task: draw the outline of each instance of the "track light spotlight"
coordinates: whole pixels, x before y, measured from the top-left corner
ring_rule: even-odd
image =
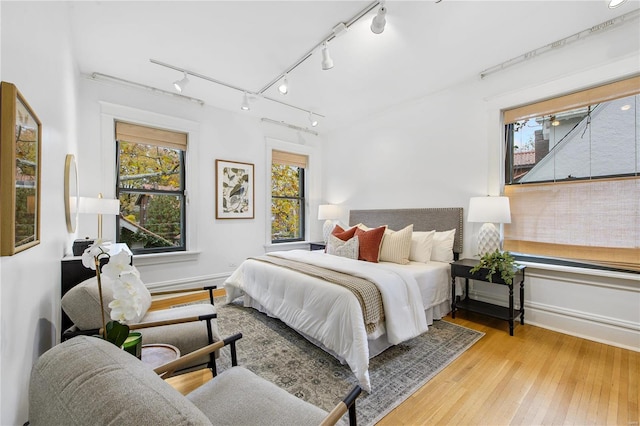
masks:
[[[246,91],[245,93],[244,91],[243,98],[241,105],[241,110],[246,111],[250,110],[249,102],[248,99]]]
[[[322,53],[322,68],[323,70],[327,70],[331,69],[334,66],[332,58],[330,56],[327,45],[326,40],[323,44]]]
[[[281,94],[286,95],[288,92],[289,87],[288,84],[288,75],[286,74],[284,74],[283,80],[281,84],[278,86],[278,90]]]
[[[379,34],[383,32],[385,28],[386,22],[386,18],[385,18],[387,10],[383,5],[378,10],[377,14],[373,19],[371,25],[371,31],[375,34]]]
[[[312,127],[316,127],[318,124],[318,120],[315,118],[314,117],[312,112],[309,112],[309,120]]]
[[[175,89],[180,93],[181,93],[189,82],[189,80],[187,76],[187,73],[183,71],[183,78],[180,80],[175,81],[173,84]]]
[[[610,0],[608,6],[611,9],[619,7],[621,5],[627,1],[625,0]]]

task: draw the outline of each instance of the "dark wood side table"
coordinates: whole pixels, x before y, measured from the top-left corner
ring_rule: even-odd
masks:
[[[310,242],[310,249],[311,251],[318,250],[325,250],[326,244],[323,242]]]
[[[507,286],[509,291],[508,300],[508,308],[493,304],[476,300],[469,298],[469,279],[487,282],[491,282],[487,279],[488,269],[481,269],[477,272],[472,274],[470,271],[480,262],[474,259],[463,259],[451,263],[452,293],[452,318],[455,318],[457,309],[461,309],[486,315],[508,321],[510,335],[513,336],[514,330],[514,321],[519,315],[521,324],[524,324],[524,296],[525,266],[520,265],[516,267],[515,276],[512,283],[508,284],[497,274],[492,275],[492,284]],[[457,277],[465,278],[465,290],[466,298],[462,300],[457,300],[455,281]],[[520,305],[518,310],[514,309],[513,287],[519,282],[520,294]]]

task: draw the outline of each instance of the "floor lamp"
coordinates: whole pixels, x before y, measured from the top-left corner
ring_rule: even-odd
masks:
[[[474,222],[483,223],[478,234],[478,255],[482,256],[488,253],[492,253],[497,249],[501,249],[501,238],[500,233],[494,224],[497,223],[511,223],[509,201],[508,197],[500,196],[487,196],[485,197],[471,197],[469,204],[468,222]]]

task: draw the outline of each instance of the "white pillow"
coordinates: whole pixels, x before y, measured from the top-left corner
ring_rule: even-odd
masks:
[[[357,260],[359,253],[359,241],[357,237],[354,237],[346,241],[340,239],[333,235],[329,235],[329,237],[326,248],[327,248],[327,254],[339,256]]]
[[[434,229],[433,231],[423,232],[413,232],[411,238],[411,244],[409,258],[410,261],[415,261],[424,263],[428,263],[431,258],[433,245],[433,239],[436,232]]]
[[[395,231],[387,229],[384,234],[382,242],[379,260],[402,264],[408,264],[411,246],[413,226],[413,223],[399,231]]]
[[[443,262],[453,262],[453,247],[456,229],[452,229],[452,230],[440,232],[435,232],[433,240],[433,247],[431,255],[431,260]]]

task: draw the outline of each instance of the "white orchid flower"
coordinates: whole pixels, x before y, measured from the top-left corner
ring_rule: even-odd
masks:
[[[102,267],[102,273],[112,279],[117,280],[119,276],[123,273],[128,272],[134,272],[139,275],[137,269],[131,265],[131,257],[126,251],[122,250],[118,254],[111,256],[108,263]]]
[[[110,247],[109,248],[110,243],[104,240],[98,239],[90,246],[85,250],[82,256],[82,263],[84,267],[94,270],[96,269],[95,260],[98,257],[103,254],[108,254]]]
[[[115,280],[113,286],[113,294],[114,300],[107,305],[111,308],[111,319],[124,323],[135,319],[142,313],[141,294],[145,287],[139,277],[138,271],[127,271],[121,273],[118,279]]]

